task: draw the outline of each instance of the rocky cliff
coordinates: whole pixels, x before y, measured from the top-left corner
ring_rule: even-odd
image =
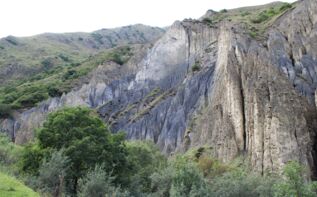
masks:
[[[126,131],[128,139],[146,139],[153,140],[167,154],[177,151],[185,151],[193,147],[209,148],[214,156],[226,162],[240,155],[246,155],[253,168],[260,173],[279,171],[288,160],[297,160],[310,167],[312,175],[316,174],[316,145],[317,117],[315,99],[317,64],[317,4],[315,0],[304,0],[291,5],[275,3],[264,6],[228,11],[221,13],[210,11],[199,20],[176,21],[153,46],[139,46],[137,55],[123,66],[112,63],[101,65],[89,75],[90,82],[58,98],[52,98],[29,110],[15,114],[14,118],[1,120],[1,130],[10,134],[17,143],[22,143],[32,138],[33,129],[41,125],[48,113],[61,107],[83,105],[96,109],[102,118],[111,125],[114,132],[121,130]],[[274,12],[263,20],[252,20],[253,16]],[[246,23],[247,19],[254,22]]]

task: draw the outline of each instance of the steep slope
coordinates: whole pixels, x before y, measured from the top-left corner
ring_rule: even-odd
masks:
[[[73,87],[74,81],[78,78],[85,75],[96,67],[96,62],[108,58],[122,65],[132,55],[129,51],[128,45],[149,43],[155,41],[164,33],[163,29],[140,25],[135,25],[112,29],[104,29],[89,33],[50,34],[47,33],[31,37],[21,38],[17,38],[10,36],[0,40],[0,104],[5,104],[12,108],[17,109],[32,107],[37,103],[44,100],[49,96],[57,96],[69,91]],[[0,117],[2,110],[0,105]],[[114,48],[118,50],[109,50]]]
[[[3,120],[0,129],[10,134],[18,144],[31,139],[34,127],[41,125],[47,113],[66,105],[85,105],[96,109],[106,122],[110,123],[114,131],[125,130],[129,139],[149,139],[155,141],[167,155],[176,151],[185,151],[192,147],[209,148],[213,155],[226,162],[240,155],[246,155],[255,170],[261,173],[278,171],[290,160],[297,160],[310,167],[312,175],[316,174],[316,145],[317,115],[314,101],[316,86],[316,74],[317,4],[315,0],[304,0],[293,5],[278,3],[255,7],[218,12],[210,11],[199,20],[187,20],[175,22],[162,37],[150,48],[145,48],[143,52],[134,57],[120,69],[114,65],[115,72],[122,73],[111,79],[111,72],[105,70],[102,75],[98,69],[113,68],[109,63],[92,71],[89,83],[58,98],[49,99],[37,107]]]
[[[0,83],[3,84],[8,82],[8,80],[24,79],[29,76],[37,73],[43,71],[44,67],[51,67],[60,63],[68,62],[72,61],[76,63],[86,59],[90,55],[95,54],[101,50],[129,44],[139,44],[151,42],[159,38],[164,31],[163,29],[140,25],[133,25],[120,28],[99,30],[91,33],[78,33],[56,34],[47,33],[31,37],[20,38],[9,36],[0,40]]]

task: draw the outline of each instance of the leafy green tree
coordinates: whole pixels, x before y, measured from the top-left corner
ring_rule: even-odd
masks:
[[[126,143],[128,154],[127,158],[129,166],[129,170],[127,172],[128,176],[130,180],[128,180],[131,193],[135,194],[139,193],[146,193],[151,191],[151,183],[150,176],[156,171],[166,166],[166,159],[155,145],[155,144],[149,141],[130,141]]]
[[[177,158],[174,164],[174,175],[172,181],[171,189],[170,192],[170,196],[176,196],[174,197],[181,196],[192,196],[190,195],[196,196],[198,195],[209,196],[209,193],[207,189],[207,185],[204,178],[203,179],[203,174],[200,172],[195,164],[184,158],[180,157],[178,158]]]
[[[277,197],[282,197],[286,196],[295,197],[312,197],[317,196],[317,182],[305,182],[304,177],[305,170],[303,166],[301,166],[298,162],[292,161],[285,165],[283,173],[284,173],[285,179],[285,180],[281,182],[274,185],[274,192],[275,190],[274,196]]]
[[[62,149],[59,151],[55,151],[53,152],[51,157],[48,161],[44,160],[39,170],[38,183],[38,188],[44,193],[48,193],[55,197],[60,197],[64,189],[64,184],[66,173],[68,166],[67,166],[69,162],[68,158],[63,154],[64,150]]]
[[[37,172],[39,164],[43,158],[47,158],[53,150],[59,150],[64,149],[64,153],[69,159],[69,168],[67,171],[66,181],[67,187],[71,193],[76,193],[77,187],[78,179],[84,176],[88,170],[93,168],[97,164],[105,163],[105,170],[108,172],[112,171],[118,181],[123,177],[123,173],[126,165],[126,149],[124,143],[124,135],[120,133],[121,134],[112,135],[109,129],[95,113],[87,108],[77,107],[75,108],[67,108],[51,113],[48,117],[42,128],[38,129],[38,139],[36,144],[31,147],[30,151],[27,151],[24,158],[25,161],[23,166],[25,171]]]

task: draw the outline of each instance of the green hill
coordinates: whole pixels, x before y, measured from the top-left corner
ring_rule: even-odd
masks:
[[[39,197],[39,194],[38,194],[31,189],[26,186],[15,178],[11,177],[0,172],[0,197]]]

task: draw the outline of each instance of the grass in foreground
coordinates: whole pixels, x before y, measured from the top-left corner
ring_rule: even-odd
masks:
[[[16,179],[7,175],[6,175],[1,172],[0,173],[0,197],[39,197],[39,194],[38,194],[31,189],[26,186],[22,183]]]

